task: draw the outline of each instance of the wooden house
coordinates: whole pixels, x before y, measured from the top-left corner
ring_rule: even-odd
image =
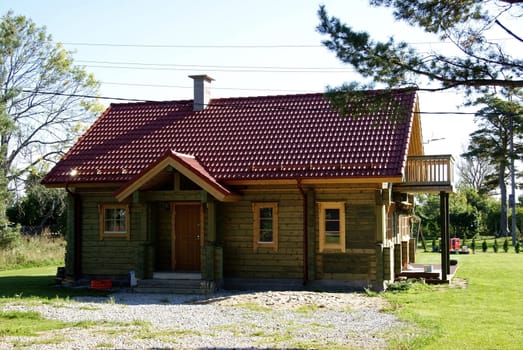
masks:
[[[70,195],[65,266],[67,275],[75,279],[107,278],[125,283],[132,270],[142,289],[164,286],[175,292],[188,285],[188,291],[211,291],[217,288],[328,288],[345,289],[369,287],[380,290],[413,260],[414,246],[410,231],[414,192],[437,192],[445,195],[452,191],[452,156],[424,156],[417,93],[411,89],[365,92],[366,101],[351,105],[350,96],[346,105],[349,115],[342,117],[323,93],[276,96],[210,99],[210,77],[194,75],[194,99],[181,101],[125,103],[111,104],[44,179],[45,186],[65,188]],[[358,116],[350,115],[357,108]]]

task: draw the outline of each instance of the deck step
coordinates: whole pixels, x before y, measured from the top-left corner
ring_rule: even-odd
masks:
[[[139,293],[186,294],[212,294],[215,290],[215,284],[212,282],[194,279],[145,279],[143,280],[137,280],[137,286],[132,290]]]

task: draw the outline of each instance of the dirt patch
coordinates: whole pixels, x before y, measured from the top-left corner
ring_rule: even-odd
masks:
[[[358,293],[325,293],[300,291],[298,292],[274,291],[268,292],[258,292],[244,293],[218,297],[195,302],[200,303],[230,306],[250,304],[273,309],[289,310],[304,307],[308,307],[321,308],[333,310],[356,310],[367,309],[382,310],[391,306],[388,302],[382,298],[376,297],[371,297]]]

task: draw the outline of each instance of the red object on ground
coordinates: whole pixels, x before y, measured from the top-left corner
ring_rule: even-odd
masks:
[[[104,280],[91,280],[90,285],[91,289],[100,290],[107,290],[112,288],[112,281],[107,279],[102,279]]]
[[[460,249],[460,238],[451,238],[450,241],[450,250],[453,251],[459,251]]]

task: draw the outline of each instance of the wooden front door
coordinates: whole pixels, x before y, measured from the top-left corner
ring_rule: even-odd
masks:
[[[174,222],[172,242],[173,260],[173,269],[177,271],[201,271],[201,242],[202,238],[201,211],[201,203],[195,204],[173,204],[173,222]]]

